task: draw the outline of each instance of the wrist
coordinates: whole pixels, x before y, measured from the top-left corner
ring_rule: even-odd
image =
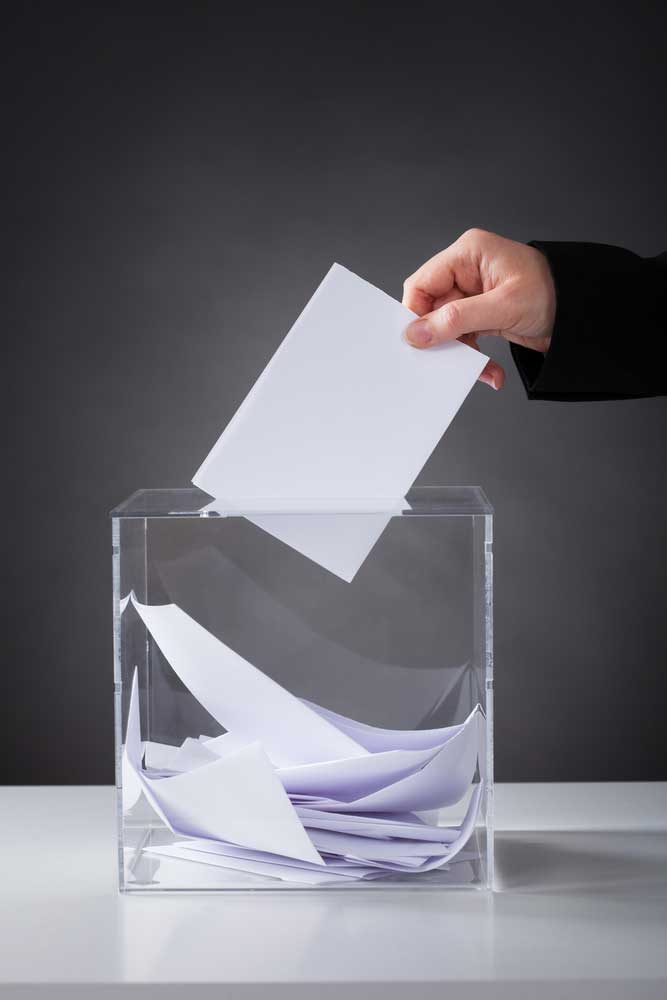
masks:
[[[535,318],[536,340],[535,348],[543,353],[548,352],[554,328],[556,315],[556,289],[553,275],[550,264],[545,254],[538,247],[530,246],[535,264],[539,293],[536,297],[536,303],[537,313]]]

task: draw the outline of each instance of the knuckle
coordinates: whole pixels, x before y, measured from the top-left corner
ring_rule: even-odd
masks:
[[[467,230],[461,238],[466,244],[475,248],[486,247],[492,240],[497,239],[496,235],[489,231],[479,227],[474,227]]]

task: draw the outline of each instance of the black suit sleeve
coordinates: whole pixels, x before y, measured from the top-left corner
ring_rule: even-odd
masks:
[[[588,400],[633,398],[667,394],[667,253],[653,258],[642,258],[625,249],[599,244],[537,242],[530,243],[546,256],[554,279],[557,300],[555,324],[549,349],[546,355],[512,344],[511,351],[529,398],[551,400]]]

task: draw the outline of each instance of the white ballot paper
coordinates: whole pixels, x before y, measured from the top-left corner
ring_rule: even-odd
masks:
[[[281,592],[263,587],[218,548],[197,545],[196,550],[171,562],[165,559],[156,569],[164,590],[172,602],[185,607],[196,592],[198,622],[216,635],[239,634],[238,608],[243,607],[244,632],[279,636],[279,654],[283,684],[298,676],[302,698],[317,697],[331,710],[354,704],[361,713],[370,713],[369,722],[377,721],[377,704],[387,727],[396,722],[411,727],[419,725],[446,700],[454,701],[457,686],[463,694],[469,686],[462,682],[473,673],[470,662],[433,669],[415,666],[413,661],[427,662],[418,646],[422,628],[420,622],[429,623],[426,616],[412,617],[409,632],[397,636],[401,643],[392,648],[391,662],[363,655],[343,634],[337,639],[319,632],[294,608],[281,599]],[[405,588],[396,588],[396,578],[378,572],[379,567],[368,566],[373,578],[364,582],[373,588],[373,608],[385,607],[385,600],[397,608]],[[348,595],[346,617],[351,629],[363,628],[362,614],[373,616],[372,610],[357,610],[353,592]],[[303,660],[303,649],[317,649],[317,670],[299,670],[297,664]],[[415,745],[404,743],[406,750],[428,746],[428,732],[420,730]],[[346,721],[340,716],[332,720],[337,729],[346,732]],[[351,737],[363,746],[365,736],[360,729],[360,735]],[[234,580],[234,599],[230,600],[229,581]],[[400,736],[391,733],[389,749]],[[368,746],[367,749],[384,749],[388,746]],[[321,714],[326,711],[310,705]],[[353,726],[361,724],[346,720]]]
[[[345,580],[351,581],[394,513],[405,505],[404,497],[489,359],[458,341],[420,352],[403,339],[404,328],[416,316],[394,299],[338,264],[334,264],[193,478],[193,483],[216,498],[207,509],[227,512],[237,505],[254,523]],[[293,500],[311,500],[309,513],[280,513],[280,500],[288,511]],[[357,513],[346,517],[346,502]]]
[[[204,629],[176,605],[146,606],[132,597],[131,604],[183,684],[228,732],[212,738],[193,734],[177,747],[142,740],[137,672],[132,684],[123,757],[123,811],[134,809],[141,794],[179,840],[175,844],[151,847],[149,853],[176,861],[211,865],[307,885],[342,884],[392,873],[421,873],[451,863],[469,840],[477,820],[483,785],[474,782],[484,753],[483,712],[478,705],[462,724],[442,729],[407,731],[374,728],[297,698]],[[471,792],[462,826],[445,828],[426,822],[418,813],[462,801]]]
[[[132,603],[166,659],[185,685],[215,719],[226,729],[249,742],[259,738],[274,765],[288,766],[342,757],[365,756],[368,751],[277,684],[215,637],[174,604],[155,606],[142,605],[133,596]]]
[[[142,748],[141,744],[137,676],[135,671],[132,688],[124,753],[125,759],[140,781],[144,794],[159,816],[173,832],[190,837],[206,837],[239,843],[256,850],[276,852],[286,856],[317,864],[323,863],[294,810],[259,743],[250,743],[242,750],[186,773],[162,779],[149,779],[141,767]]]

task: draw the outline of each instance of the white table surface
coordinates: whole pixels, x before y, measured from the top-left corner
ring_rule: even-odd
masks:
[[[118,895],[115,884],[115,791],[109,787],[1,788],[0,796],[0,997],[267,997],[368,998],[381,997],[534,998],[667,997],[667,784],[503,785],[497,787],[499,892],[492,894],[467,890],[318,892],[303,893]]]

